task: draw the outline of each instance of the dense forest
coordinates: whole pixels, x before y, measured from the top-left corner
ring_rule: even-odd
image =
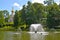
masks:
[[[0,28],[2,28],[6,26],[8,26],[16,28],[22,27],[20,28],[24,29],[22,28],[28,29],[29,28],[31,24],[39,24],[39,23],[43,25],[44,27],[53,28],[60,28],[60,5],[58,5],[54,2],[53,4],[49,4],[45,5],[40,3],[31,3],[29,0],[27,4],[29,5],[23,5],[23,8],[20,10],[16,10],[15,13],[13,23],[12,22],[8,22],[9,18],[10,18],[10,14],[9,14],[8,10],[0,10]]]

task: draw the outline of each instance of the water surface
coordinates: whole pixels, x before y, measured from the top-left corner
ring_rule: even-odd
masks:
[[[34,33],[22,32],[18,32],[6,31],[0,31],[0,40],[60,40],[60,33],[49,33],[49,35],[45,35],[47,36],[39,34],[38,33]]]

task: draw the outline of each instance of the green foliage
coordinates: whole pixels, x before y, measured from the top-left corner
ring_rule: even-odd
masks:
[[[3,27],[4,21],[4,16],[3,11],[0,11],[0,27]]]
[[[59,7],[57,4],[52,4],[54,5],[51,5],[48,12],[49,12],[47,18],[47,25],[49,28],[53,28],[59,25],[60,21],[59,16],[60,18],[59,14],[60,16]],[[58,20],[59,20],[59,21],[58,22]]]
[[[25,23],[27,24],[25,25],[29,25],[35,23],[40,23],[41,20],[39,20],[43,17],[42,14],[42,12],[44,16],[44,5],[39,3],[35,3],[33,4],[30,2],[29,1],[27,6],[24,5],[22,11],[22,19],[24,22]]]
[[[9,12],[7,10],[3,10],[5,21],[6,22],[8,22],[8,20],[10,17]]]
[[[16,9],[14,17],[14,27],[17,28],[19,27],[20,23],[20,18],[19,13]]]
[[[0,10],[0,27],[3,27],[3,24],[4,26],[7,21],[8,23],[9,16],[9,12],[6,10]]]
[[[60,25],[60,21],[59,23],[60,19],[59,16],[60,18],[59,14],[60,15],[59,11],[60,13],[59,8],[59,6],[55,3],[54,3],[50,5],[44,6],[43,4],[37,3],[33,3],[33,4],[30,2],[29,1],[27,6],[24,5],[23,7],[21,16],[23,23],[24,24],[28,25],[36,23],[42,23],[43,25],[47,25],[48,28],[52,28],[57,26]],[[57,21],[56,19],[57,17]]]
[[[27,6],[25,5],[24,4],[22,9],[18,11],[16,9],[14,17],[14,23],[13,21],[12,25],[13,23],[15,28],[19,28],[20,25],[20,27],[29,28],[30,24],[33,24],[40,23],[44,25],[47,25],[48,28],[54,28],[58,26],[60,26],[60,6],[55,3],[51,4],[53,2],[49,3],[52,5],[48,5],[44,6],[43,4],[39,3],[31,3],[29,0],[27,4],[29,4]],[[10,16],[8,10],[3,10],[1,11],[0,12],[0,27],[3,27],[4,24],[8,23],[8,20]],[[51,0],[51,1],[52,1],[53,0]]]

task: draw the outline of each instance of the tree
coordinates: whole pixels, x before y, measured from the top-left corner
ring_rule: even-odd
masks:
[[[28,25],[36,23],[41,23],[41,22],[40,18],[41,20],[43,16],[42,16],[44,12],[44,5],[39,3],[35,3],[33,4],[29,1],[28,0],[28,5],[26,7],[24,4],[22,11],[22,18],[25,24],[26,23]]]
[[[60,15],[59,17],[60,12],[59,14],[59,8],[57,4],[55,3],[52,5],[51,5],[48,12],[49,12],[47,18],[47,25],[49,28],[53,28],[59,25],[59,20],[58,22]]]
[[[26,24],[26,9],[25,5],[23,5],[23,9],[21,11],[21,18],[22,24]]]
[[[4,21],[4,15],[3,11],[0,10],[0,27],[3,27]]]
[[[19,27],[20,23],[20,20],[19,13],[16,9],[14,17],[14,27],[17,29]]]
[[[9,12],[7,10],[3,10],[5,21],[6,22],[8,22],[8,20],[10,16],[9,17]]]
[[[41,23],[41,19],[43,18],[44,10],[44,5],[39,3],[34,3],[33,6],[35,10],[34,14],[36,18],[36,22],[39,23]]]

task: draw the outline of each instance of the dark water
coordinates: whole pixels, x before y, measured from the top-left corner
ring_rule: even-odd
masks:
[[[48,33],[50,34],[45,36],[37,33],[30,34],[32,33],[22,32],[17,32],[5,31],[0,31],[0,40],[60,40],[60,33]]]

